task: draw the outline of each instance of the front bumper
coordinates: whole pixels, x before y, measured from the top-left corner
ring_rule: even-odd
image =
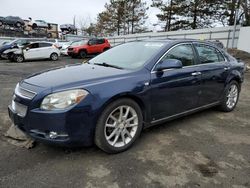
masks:
[[[93,144],[94,133],[95,121],[96,117],[88,112],[89,107],[77,109],[73,109],[66,111],[43,111],[37,108],[30,110],[28,109],[25,117],[21,117],[10,105],[8,109],[9,116],[13,123],[21,129],[25,133],[33,138],[38,141],[50,144],[54,144],[62,146],[70,147],[89,146]]]
[[[73,51],[67,51],[67,54],[70,56],[77,56],[79,54],[77,52]]]
[[[2,55],[1,53],[1,58],[6,59],[8,59],[8,55],[3,53]]]

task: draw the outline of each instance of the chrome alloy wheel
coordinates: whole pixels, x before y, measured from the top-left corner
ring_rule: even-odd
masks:
[[[226,104],[229,109],[235,108],[233,107],[236,105],[238,98],[238,89],[237,85],[233,84],[232,84],[229,89],[228,91],[227,100]]]
[[[126,145],[133,139],[136,134],[138,127],[138,115],[135,110],[131,106],[127,106],[123,105],[125,106],[120,106],[118,107],[110,113],[105,123],[104,134],[105,134],[105,138],[110,145],[114,147],[122,147]]]

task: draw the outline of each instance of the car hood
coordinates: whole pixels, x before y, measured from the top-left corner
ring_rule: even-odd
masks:
[[[20,50],[19,48],[10,48],[12,49],[8,49],[4,51],[4,55],[5,54],[13,52],[16,52]]]
[[[66,44],[63,44],[61,49],[66,49],[71,45]]]
[[[11,45],[7,44],[9,45],[4,45],[0,47],[0,53],[1,53],[7,49],[11,48],[13,46],[10,44]]]
[[[86,44],[82,45],[72,46],[69,47],[76,48],[86,48],[90,47]]]
[[[63,67],[59,67],[55,69],[52,69],[34,74],[24,80],[25,83],[40,87],[47,88],[55,89],[63,87],[64,88],[83,87],[89,85],[97,84],[103,82],[105,82],[116,79],[121,79],[128,76],[129,70],[123,70],[114,68],[95,65],[87,64],[81,64],[79,65],[72,65]]]

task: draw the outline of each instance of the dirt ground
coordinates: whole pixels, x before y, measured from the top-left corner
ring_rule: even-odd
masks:
[[[74,60],[67,58],[61,58],[61,60],[55,63],[47,61],[28,62],[21,64],[7,63],[1,59],[0,64],[0,183],[0,187],[88,187],[108,187],[112,188],[135,187],[151,188],[168,187],[208,187],[229,188],[227,187],[239,188],[250,187],[250,73],[246,74],[239,102],[237,107],[232,113],[223,113],[213,109],[208,110],[160,125],[144,130],[141,136],[132,148],[125,152],[114,155],[109,155],[103,152],[96,147],[84,148],[71,150],[63,148],[48,146],[43,144],[39,144],[34,148],[29,150],[14,146],[8,143],[3,135],[11,124],[7,114],[7,106],[11,101],[13,89],[18,81],[30,74],[47,68],[74,63],[83,61],[78,59]]]

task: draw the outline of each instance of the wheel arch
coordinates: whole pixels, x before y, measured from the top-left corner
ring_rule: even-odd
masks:
[[[122,93],[118,94],[112,97],[105,102],[102,106],[98,114],[98,118],[99,118],[104,109],[110,104],[115,101],[120,99],[124,99],[125,98],[130,99],[137,103],[139,106],[141,110],[143,117],[143,123],[144,125],[142,126],[145,126],[145,124],[147,121],[147,109],[145,104],[141,98],[133,94],[129,93]]]
[[[241,86],[241,85],[243,81],[243,77],[239,71],[235,70],[234,69],[228,77],[227,82],[226,80],[226,84],[227,86],[230,82],[235,81]]]
[[[88,55],[88,52],[86,48],[82,48],[78,50],[78,54],[80,54],[81,51],[85,51]]]

